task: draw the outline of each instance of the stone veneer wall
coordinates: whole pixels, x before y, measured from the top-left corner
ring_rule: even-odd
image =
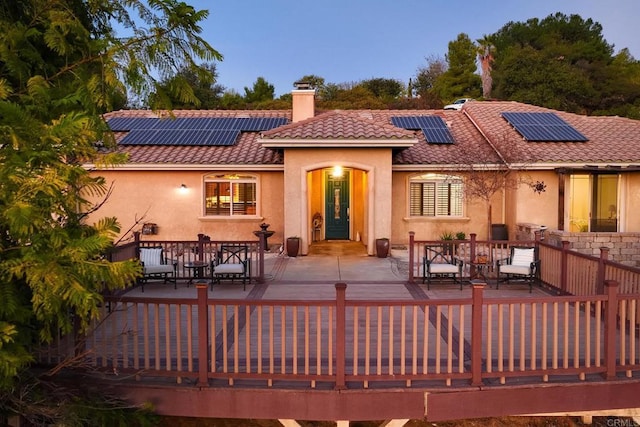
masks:
[[[600,256],[600,247],[609,247],[609,259],[613,260],[622,264],[636,267],[640,267],[640,233],[636,232],[570,232],[555,230],[545,229],[543,235],[546,242],[559,247],[562,245],[562,241],[568,241],[570,249],[574,250],[581,253],[598,257]],[[517,240],[531,240],[535,239],[535,232],[540,231],[545,227],[535,224],[521,223],[517,224],[516,237]]]

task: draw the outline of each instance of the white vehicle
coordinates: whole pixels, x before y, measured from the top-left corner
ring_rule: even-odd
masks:
[[[444,108],[446,110],[460,110],[466,102],[472,100],[472,98],[462,98],[456,100],[451,104],[445,105]]]

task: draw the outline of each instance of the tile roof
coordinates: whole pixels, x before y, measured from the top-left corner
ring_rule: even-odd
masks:
[[[378,140],[397,141],[407,147],[394,148],[393,165],[413,166],[458,164],[470,156],[484,163],[499,162],[498,149],[502,157],[510,161],[551,166],[555,165],[614,164],[640,164],[640,121],[617,117],[591,117],[547,109],[517,102],[499,101],[470,101],[459,111],[431,110],[348,110],[321,112],[312,118],[263,132],[243,132],[236,145],[223,147],[183,146],[119,146],[119,151],[130,154],[129,164],[182,165],[283,165],[282,151],[262,146],[261,142],[278,141],[291,141],[290,147],[297,142],[322,145],[329,141],[362,142]],[[588,138],[587,142],[528,142],[501,116],[502,112],[553,112]],[[398,128],[391,124],[391,116],[437,115],[443,118],[455,140],[455,144],[429,144],[421,131],[411,131]],[[172,113],[177,117],[284,117],[291,120],[291,111],[253,110],[232,111],[228,110],[177,110]],[[155,117],[168,114],[142,110],[124,110],[108,113],[105,117]]]
[[[367,117],[366,113],[359,113],[353,114],[348,111],[333,110],[299,122],[286,125],[262,133],[262,139],[266,140],[275,139],[308,140],[383,140],[414,140],[414,133],[398,128],[386,122],[376,122]]]
[[[640,121],[631,119],[612,116],[586,116],[549,109],[516,102],[496,101],[492,102],[473,102],[466,105],[463,110],[487,136],[492,141],[514,144],[527,158],[530,163],[617,163],[640,162]],[[532,142],[524,140],[501,115],[502,112],[553,112],[589,139],[585,142]]]

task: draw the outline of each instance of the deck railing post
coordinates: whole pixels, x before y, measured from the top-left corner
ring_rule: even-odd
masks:
[[[345,377],[346,373],[346,294],[347,283],[335,283],[336,295],[336,376],[335,390],[339,390],[346,389],[346,381]]]
[[[204,234],[198,234],[197,250],[198,260],[202,262],[204,255]]]
[[[470,233],[470,246],[469,261],[471,266],[470,269],[470,277],[476,277],[476,266],[472,263],[475,263],[476,259],[476,253],[477,249],[476,244],[477,234],[475,233]]]
[[[607,380],[616,378],[616,351],[618,307],[618,282],[613,280],[607,280],[604,283],[607,294],[607,302],[605,315],[604,336],[604,361],[606,369],[604,376]]]
[[[471,386],[480,386],[483,384],[482,379],[482,357],[483,335],[483,294],[486,283],[478,282],[473,282],[472,287],[472,306],[471,347],[471,356],[472,360],[471,369],[472,376],[471,381]]]
[[[209,338],[208,327],[209,322],[208,315],[208,284],[200,282],[196,284],[197,294],[198,337],[198,381],[197,385],[200,387],[208,387],[208,367],[210,366],[208,336]]]
[[[409,233],[409,271],[408,282],[411,284],[415,283],[414,274],[414,264],[415,250],[414,246],[415,238],[415,232],[411,231]]]
[[[259,239],[258,262],[258,283],[264,283],[264,256],[267,243],[266,236],[266,232],[258,232]]]
[[[605,262],[609,257],[609,247],[600,247],[600,255],[598,265],[597,279],[596,290],[596,294],[603,294],[605,291],[604,282],[605,284],[605,271],[606,267]]]
[[[132,234],[134,234],[135,248],[135,254],[136,258],[139,258],[140,254],[141,231],[136,231]]]
[[[560,268],[561,266],[560,277],[560,288],[563,294],[567,294],[568,272],[568,256],[570,249],[570,241],[562,241],[561,256],[561,263]]]

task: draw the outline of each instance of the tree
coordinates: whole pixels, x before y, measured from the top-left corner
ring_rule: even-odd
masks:
[[[251,104],[267,101],[273,100],[275,95],[275,87],[271,84],[266,81],[263,77],[258,77],[256,81],[253,85],[252,90],[247,87],[244,88],[245,94],[244,98],[245,98],[246,103]]]
[[[155,91],[150,97],[148,104],[149,106],[160,105],[164,105],[174,109],[216,109],[220,107],[222,95],[226,89],[223,86],[216,84],[218,76],[215,63],[207,63],[191,68],[183,68],[177,72],[177,74],[160,82]]]
[[[442,108],[444,104],[435,92],[434,87],[438,78],[444,74],[447,69],[447,63],[445,58],[433,55],[425,59],[427,60],[427,66],[418,68],[416,76],[413,85],[414,94],[421,99],[426,101],[426,108]]]
[[[525,22],[511,22],[489,37],[496,49],[493,68],[494,96],[498,98],[530,103],[551,108],[580,113],[592,114],[597,111],[601,114],[614,114],[625,111],[637,113],[638,93],[637,64],[630,56],[613,57],[613,47],[603,38],[601,25],[589,19],[584,20],[580,16],[557,13],[541,20],[531,19]]]
[[[495,54],[495,47],[489,37],[485,35],[482,39],[477,40],[478,45],[477,52],[481,68],[482,94],[483,98],[487,99],[491,98],[492,80],[491,72]]]
[[[500,139],[493,141],[494,148],[485,145],[479,146],[460,146],[458,169],[457,170],[463,178],[465,197],[470,200],[478,200],[484,204],[486,209],[487,240],[492,240],[492,204],[494,196],[509,189],[515,189],[524,182],[523,178],[517,175],[512,166],[516,162],[520,169],[532,160],[525,149],[520,149],[518,143],[506,135]]]
[[[456,40],[449,43],[446,58],[448,66],[447,70],[434,82],[434,92],[443,100],[452,100],[463,96],[470,97],[479,97],[481,85],[480,77],[475,73],[476,69],[476,55],[477,47],[466,34],[460,33]]]
[[[83,164],[113,165],[125,161],[122,156],[108,152],[114,141],[101,116],[128,92],[144,98],[155,89],[158,81],[186,66],[195,66],[196,59],[208,61],[222,58],[199,34],[199,24],[208,14],[176,0],[157,0],[148,6],[142,1],[66,1],[27,0],[20,2],[5,2],[0,8],[0,400],[0,414],[19,413],[21,407],[42,424],[64,424],[66,402],[50,390],[42,390],[43,383],[26,386],[17,382],[28,377],[24,370],[32,360],[27,350],[51,339],[54,333],[83,333],[98,316],[104,290],[123,288],[140,274],[140,267],[134,262],[109,262],[105,256],[120,228],[116,218],[105,218],[88,225],[85,218],[101,206],[89,203],[87,195],[108,197],[109,191],[103,178],[91,175]],[[23,388],[47,393],[48,399],[21,406]],[[131,34],[127,37],[117,37],[114,24],[125,26]]]
[[[403,83],[395,79],[377,78],[372,78],[374,79],[364,80],[359,84],[369,91],[376,97],[388,103],[392,102],[400,97],[404,94],[405,90]]]

